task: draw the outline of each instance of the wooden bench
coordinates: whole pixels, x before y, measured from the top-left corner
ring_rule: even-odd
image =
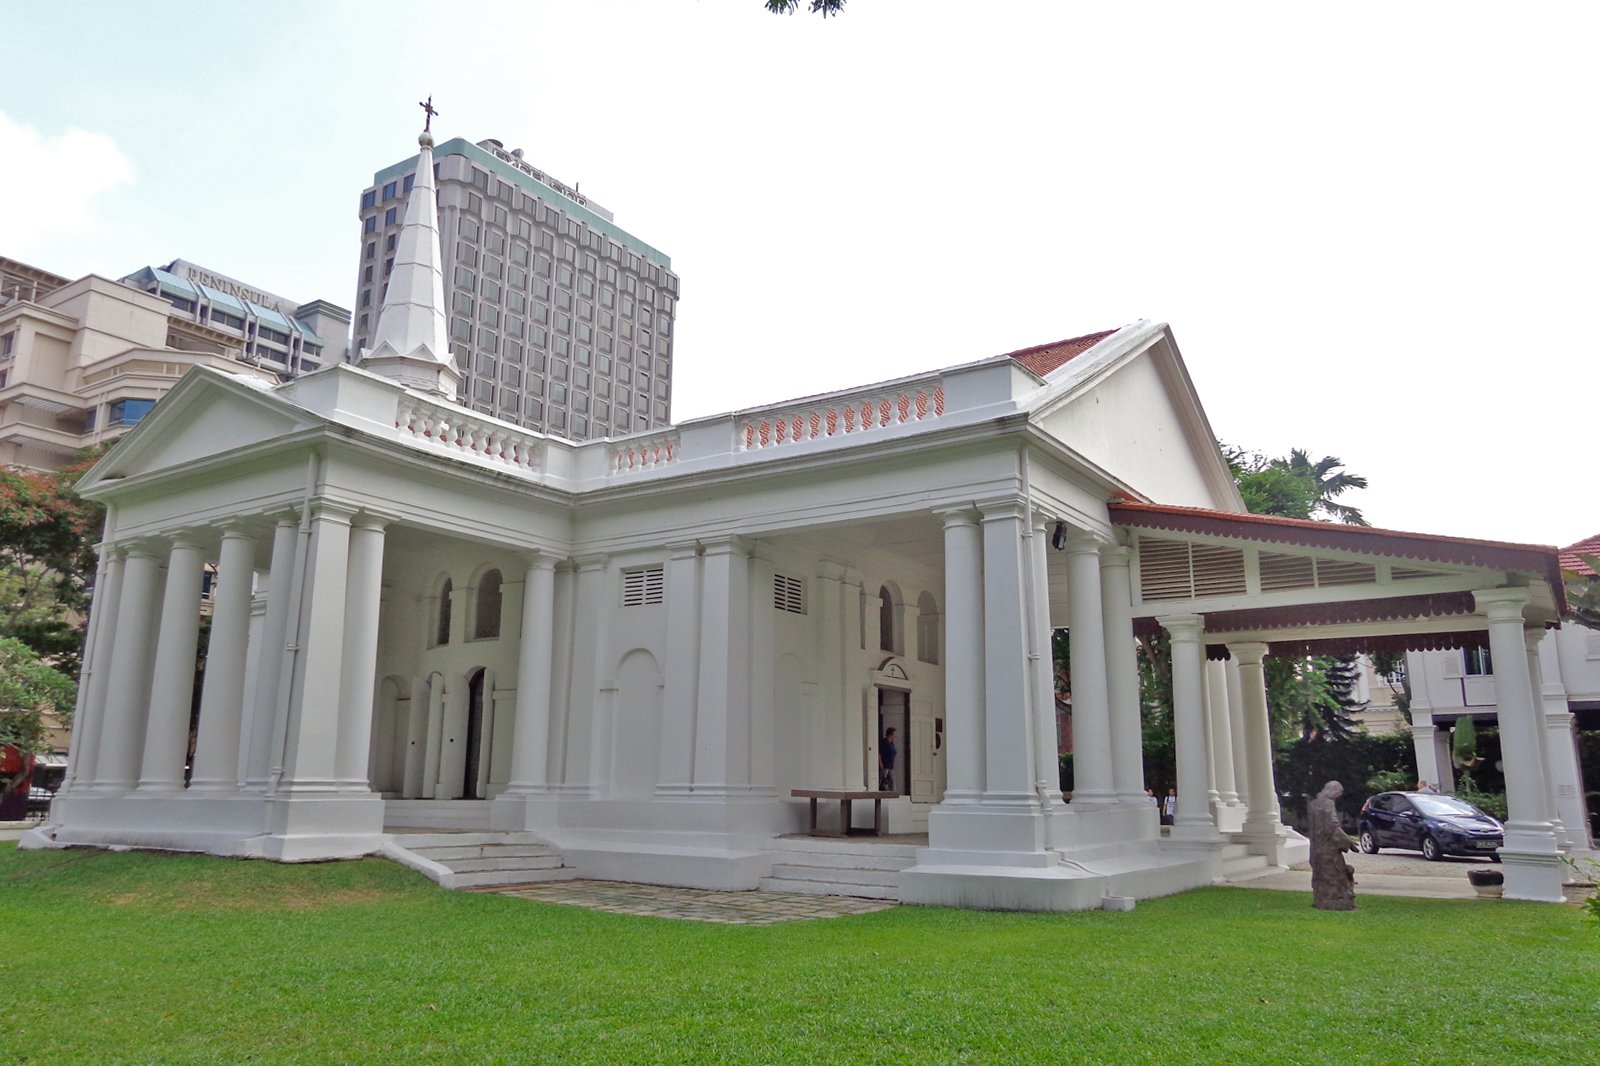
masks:
[[[878,835],[881,831],[882,823],[881,808],[883,799],[894,799],[899,793],[892,791],[837,789],[793,789],[792,797],[809,799],[809,835],[822,836],[845,836],[851,833],[851,811],[853,801],[871,799],[874,804],[873,827],[869,830],[859,830],[864,835]],[[819,831],[817,821],[817,805],[819,800],[839,800],[841,807],[841,830],[836,833]]]

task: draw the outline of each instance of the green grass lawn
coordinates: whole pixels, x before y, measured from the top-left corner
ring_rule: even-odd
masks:
[[[1314,912],[1305,894],[1215,888],[1142,904],[1131,914],[1016,915],[908,907],[834,920],[746,928],[614,915],[507,898],[449,892],[382,860],[297,866],[139,853],[25,852],[0,844],[0,1062],[458,1062],[1067,1063],[1578,1063],[1600,1056],[1600,934],[1571,907],[1492,901],[1428,901],[1366,896],[1355,913]]]

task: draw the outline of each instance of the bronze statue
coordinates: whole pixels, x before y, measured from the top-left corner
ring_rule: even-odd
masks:
[[[1310,817],[1312,884],[1315,908],[1329,910],[1355,910],[1354,869],[1343,860],[1343,852],[1356,850],[1359,843],[1344,831],[1334,801],[1344,793],[1340,782],[1332,781],[1326,784],[1308,809]]]

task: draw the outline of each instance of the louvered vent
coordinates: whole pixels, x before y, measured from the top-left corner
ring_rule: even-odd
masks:
[[[776,610],[801,615],[806,614],[804,591],[805,587],[802,579],[784,574],[775,574],[773,588],[773,605]]]
[[[1374,582],[1376,578],[1375,566],[1364,563],[1321,559],[1316,562],[1317,583],[1319,587],[1361,584]]]
[[[1276,553],[1262,552],[1259,558],[1262,591],[1271,591],[1312,588],[1315,584],[1313,566],[1310,558]]]
[[[1191,546],[1191,561],[1195,597],[1236,594],[1245,593],[1246,587],[1243,549],[1214,545],[1196,544]]]
[[[625,570],[623,574],[623,589],[622,606],[633,607],[660,604],[664,601],[664,567],[656,566]]]
[[[1391,576],[1393,580],[1400,581],[1442,576],[1436,572],[1396,566],[1391,568]]]
[[[1141,598],[1147,601],[1191,598],[1193,592],[1189,566],[1188,547],[1187,543],[1139,538],[1139,549]]]

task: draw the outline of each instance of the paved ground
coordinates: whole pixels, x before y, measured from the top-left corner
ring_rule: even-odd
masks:
[[[1467,880],[1466,871],[1477,868],[1495,868],[1488,858],[1464,857],[1448,857],[1438,862],[1427,862],[1419,853],[1384,850],[1373,856],[1357,852],[1346,855],[1347,860],[1356,872],[1356,889],[1358,897],[1362,894],[1407,896],[1423,898],[1479,898]],[[1310,864],[1301,864],[1286,871],[1273,872],[1262,876],[1250,876],[1233,883],[1233,887],[1310,892],[1311,888]],[[1587,896],[1588,888],[1567,888],[1568,901],[1578,902]]]
[[[899,905],[889,900],[747,891],[729,892],[596,881],[576,880],[481,890],[543,902],[580,906],[616,913],[729,924],[766,925],[782,922],[828,918],[870,913]]]

